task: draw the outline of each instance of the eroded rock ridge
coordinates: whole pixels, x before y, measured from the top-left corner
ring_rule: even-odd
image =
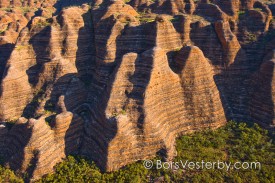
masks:
[[[110,171],[116,170],[134,161],[151,158],[160,153],[167,159],[171,159],[176,155],[175,140],[178,135],[209,128],[217,128],[223,125],[229,120],[256,122],[270,130],[274,130],[275,120],[275,21],[272,15],[274,4],[263,1],[245,0],[203,0],[199,1],[187,0],[162,0],[158,1],[134,0],[126,3],[121,0],[78,1],[78,6],[69,7],[74,1],[18,1],[0,0],[0,71],[1,75],[0,106],[0,156],[5,157],[7,166],[22,172],[27,172],[34,180],[52,171],[54,166],[70,153],[84,155],[95,161],[103,170]]]

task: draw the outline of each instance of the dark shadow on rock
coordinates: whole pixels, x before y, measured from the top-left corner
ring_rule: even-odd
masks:
[[[69,73],[71,74],[67,74],[61,77],[57,80],[53,86],[53,87],[51,95],[50,100],[53,104],[56,104],[58,101],[59,96],[64,95],[65,95],[66,92],[68,88],[68,86],[71,81],[74,77],[77,77],[75,73]],[[69,110],[71,109],[66,108]]]
[[[271,11],[273,16],[275,15],[275,4],[271,4],[268,6]]]
[[[0,86],[1,84],[3,79],[6,77],[8,69],[9,69],[9,65],[8,67],[7,63],[12,52],[14,50],[15,44],[8,44],[10,43],[6,44],[0,45]],[[2,94],[2,87],[0,87],[0,97]]]
[[[155,154],[159,157],[161,157],[163,162],[165,162],[167,158],[167,155],[168,153],[166,148],[163,148],[161,149]]]
[[[217,66],[222,66],[226,63],[223,63],[222,55],[223,51],[222,46],[216,33],[214,26],[211,24],[207,25],[203,25],[203,23],[198,21],[198,22],[193,23],[190,25],[191,27],[190,37],[191,41],[203,51],[205,57],[209,59],[210,60],[212,65]]]
[[[137,111],[140,113],[137,123],[137,127],[141,130],[143,129],[143,125],[145,116],[145,113],[143,109],[144,101],[144,96],[146,89],[146,88],[149,83],[151,75],[153,60],[146,60],[146,66],[144,65],[145,60],[143,60],[142,56],[139,55],[136,61],[135,62],[135,70],[133,75],[129,77],[129,81],[133,84],[133,88],[131,92],[128,95],[127,93],[127,98],[135,100],[138,105]],[[145,68],[147,66],[149,68]],[[142,82],[142,86],[141,84]]]
[[[218,88],[221,94],[222,102],[224,106],[225,111],[227,120],[244,121],[251,121],[249,113],[249,100],[250,84],[250,80],[253,74],[253,65],[247,59],[245,51],[242,49],[240,49],[235,58],[235,61],[230,65],[222,68],[221,73],[214,76],[215,81]]]
[[[32,46],[35,53],[36,59],[36,65],[33,66],[29,68],[26,72],[28,76],[29,82],[32,86],[36,86],[36,85],[38,82],[39,75],[44,63],[50,61],[49,51],[49,47],[51,35],[51,27],[49,26],[47,26],[43,28],[37,33],[33,36],[31,38],[29,42]]]
[[[221,69],[221,73],[214,76],[214,80],[216,84],[220,94],[222,103],[225,113],[227,121],[232,120],[233,116],[233,110],[232,103],[237,102],[233,100],[236,96],[234,91],[239,85],[239,81],[238,83],[234,75],[238,77],[240,73],[235,73],[234,68],[237,69],[237,66],[233,66],[227,67],[225,62],[223,49],[215,30],[212,24],[205,25],[201,22],[196,22],[191,24],[191,29],[190,38],[203,52],[205,57],[209,59],[212,65]]]
[[[36,111],[39,106],[39,100],[44,97],[47,86],[47,83],[43,83],[45,84],[41,87],[40,91],[37,92],[33,97],[32,101],[26,105],[26,106],[23,111],[22,116],[22,117],[29,118],[36,118],[36,119],[41,116],[36,116]]]
[[[3,78],[5,78],[5,70],[7,70],[6,65],[9,58],[15,46],[16,45],[12,44],[9,43],[7,44],[0,45],[0,73],[1,78],[0,79],[0,85],[1,83]]]
[[[104,98],[108,95],[108,90],[100,85],[96,85],[99,83],[95,77],[93,72],[95,69],[95,46],[93,34],[91,22],[89,13],[83,15],[86,24],[79,31],[77,44],[78,48],[75,62],[78,70],[78,74],[75,73],[67,74],[61,77],[55,82],[51,96],[50,102],[55,105],[60,95],[64,95],[65,97],[64,103],[68,111],[73,112],[74,118],[65,135],[65,151],[67,155],[74,154],[83,155],[96,162],[99,167],[103,170],[106,170],[108,153],[108,148],[109,142],[113,139],[116,134],[117,128],[115,121],[111,122],[107,121],[105,114],[106,103]],[[80,101],[75,101],[77,105],[72,106],[72,102],[76,99],[79,94],[75,93],[68,94],[68,91],[72,92],[73,91],[81,90],[81,88],[76,90],[77,85],[82,87],[85,82],[86,89],[90,98],[86,98],[86,100]],[[98,67],[104,67],[103,65]],[[73,82],[76,82],[74,86]]]
[[[33,154],[33,156],[31,160],[30,161],[29,166],[26,171],[28,173],[28,177],[25,178],[25,182],[30,182],[31,177],[33,177],[33,174],[36,168],[38,161],[39,155],[39,151],[34,151]]]
[[[37,64],[29,68],[26,72],[28,76],[28,80],[31,85],[32,83],[32,86],[34,86],[38,83],[39,79],[38,75],[39,75],[40,71],[42,71],[43,65],[44,64],[37,63]]]
[[[51,27],[49,26],[45,26],[47,27],[42,28],[33,36],[31,38],[29,42],[32,46],[34,51],[34,55],[36,60],[36,64],[31,67],[27,70],[26,69],[26,73],[28,76],[28,80],[30,84],[34,87],[37,87],[37,85],[39,81],[39,74],[43,71],[44,63],[51,61],[50,58],[49,47],[51,35]],[[39,106],[39,99],[43,97],[46,90],[47,86],[50,83],[43,83],[43,85],[39,87],[40,89],[33,98],[32,101],[24,108],[22,116],[23,116],[27,118],[34,117],[39,117],[35,115],[36,108]]]
[[[107,117],[105,113],[107,106],[111,93],[115,77],[117,71],[120,67],[123,55],[130,52],[142,52],[146,50],[146,46],[143,47],[143,50],[137,50],[130,45],[128,46],[123,44],[127,38],[128,33],[130,38],[134,34],[138,32],[143,31],[143,28],[138,27],[127,27],[123,29],[123,33],[116,38],[115,43],[116,50],[115,51],[115,60],[110,63],[104,63],[100,61],[104,58],[104,54],[97,53],[97,57],[98,56],[103,58],[97,58],[96,69],[97,73],[93,73],[89,87],[89,92],[87,102],[87,104],[81,106],[74,110],[84,121],[84,134],[82,146],[80,152],[80,154],[89,158],[96,162],[99,167],[105,172],[108,168],[108,150],[109,144],[116,135],[117,131],[117,122],[115,117]],[[140,94],[136,95],[138,89],[137,78],[136,80],[129,78],[131,82],[136,83],[134,88],[132,92],[127,95],[133,98],[137,97],[140,99]],[[107,21],[112,21],[110,17],[100,23],[103,27],[109,22]],[[142,73],[135,73],[134,75],[140,74],[139,78],[142,77]],[[95,36],[98,34],[102,34],[102,32],[96,32]],[[140,43],[136,43],[142,45],[141,41]],[[105,31],[109,32],[109,29]],[[100,72],[102,70],[104,74]],[[144,121],[141,118],[140,121]],[[140,68],[135,68],[138,70]]]
[[[6,142],[8,151],[7,156],[7,161],[9,165],[12,170],[21,170],[23,163],[23,162],[25,159],[25,154],[28,152],[24,151],[24,149],[29,142],[30,139],[32,134],[32,130],[28,125],[28,123],[19,124],[15,124],[11,129],[8,134],[8,137]],[[27,172],[25,173],[29,173],[31,172]]]
[[[165,55],[167,55],[168,63],[170,68],[174,73],[179,74],[181,71],[177,64],[175,60],[176,55],[180,52],[178,51],[170,51]]]
[[[142,25],[132,27],[127,25],[123,29],[121,34],[117,37],[116,42],[116,56],[119,60],[115,70],[113,73],[117,74],[117,70],[120,66],[121,60],[124,55],[128,53],[136,53],[139,55],[135,61],[135,69],[133,75],[129,75],[128,80],[133,84],[133,88],[130,92],[126,91],[127,101],[130,99],[135,100],[138,106],[136,110],[140,113],[137,122],[137,127],[141,130],[143,129],[144,115],[145,115],[142,107],[144,103],[144,97],[145,91],[151,76],[152,65],[153,60],[145,61],[141,54],[147,51],[151,49],[155,46],[156,30],[155,26],[155,22],[149,22],[151,23],[140,24]],[[123,110],[127,111],[127,104],[124,103]],[[143,35],[149,35],[145,39]],[[143,84],[141,87],[141,82]]]
[[[274,92],[274,88],[273,84],[274,80],[274,69],[275,71],[274,63],[272,60],[272,54],[268,54],[264,60],[265,60],[261,66],[259,71],[251,79],[249,101],[250,116],[252,117],[252,120],[265,128],[270,129],[274,131],[274,125],[275,119],[274,108],[275,110],[274,103]]]
[[[92,73],[95,71],[96,64],[95,62],[95,58],[96,52],[94,27],[91,13],[89,12],[82,15],[84,22],[84,27],[80,28],[79,33],[78,31],[77,50],[75,63],[78,71],[78,75],[82,80],[84,82],[88,84],[91,82]]]

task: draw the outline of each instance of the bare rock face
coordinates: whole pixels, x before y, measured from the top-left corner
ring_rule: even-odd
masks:
[[[0,6],[1,8],[4,7],[8,7],[10,4],[10,0],[1,0],[0,2]]]
[[[223,48],[220,41],[215,29],[210,22],[203,20],[205,19],[199,19],[201,20],[196,20],[191,22],[190,38],[192,42],[200,48],[203,52],[206,57],[209,58],[213,65],[217,66],[215,67],[220,67],[224,65],[223,54]]]
[[[170,13],[174,15],[182,13],[193,14],[193,13],[195,10],[195,5],[193,1],[194,0],[182,0],[184,1],[176,0],[161,0],[163,1],[158,1],[156,5],[155,11],[158,12],[166,13]]]
[[[244,9],[252,9],[253,7],[253,3],[254,5],[255,0],[240,0],[241,4],[241,8]]]
[[[240,0],[223,1],[222,1],[216,0],[215,3],[216,4],[227,14],[231,16],[235,16],[237,15],[240,8],[241,3]]]
[[[271,19],[272,19],[272,15],[271,12],[267,6],[260,2],[255,2],[254,7],[254,9],[249,10],[248,13],[249,17],[251,17],[254,21],[252,25],[251,18],[247,23],[248,27],[247,25],[248,30],[252,31],[253,32],[260,31],[260,32],[264,31],[268,31]]]
[[[10,13],[5,13],[0,19],[0,30],[2,30],[2,33],[1,33],[3,37],[7,37],[7,39],[6,39],[8,43],[15,43],[20,31],[27,25],[28,21],[23,15],[17,14],[12,12]],[[3,42],[2,44],[4,44]]]
[[[110,5],[108,8],[107,12],[106,12],[102,18],[103,19],[104,19],[112,15],[117,13],[120,14],[124,14],[122,13],[126,14],[126,13],[133,16],[137,16],[139,14],[130,6],[125,4],[124,1],[120,0],[114,0]]]
[[[20,172],[28,172],[33,181],[54,170],[52,168],[66,156],[73,153],[90,157],[102,170],[109,171],[116,170],[132,162],[153,157],[160,151],[168,161],[176,155],[175,140],[178,135],[208,128],[217,128],[225,124],[227,120],[246,121],[256,122],[270,130],[274,130],[274,99],[275,93],[274,74],[274,23],[269,7],[262,2],[251,0],[234,0],[222,1],[162,0],[158,1],[136,0],[126,3],[122,0],[112,1],[94,1],[87,5],[88,1],[57,1],[53,0],[41,1],[10,1],[0,0],[0,78],[0,156],[4,156],[11,168]],[[77,5],[80,7],[67,7],[71,5]],[[12,126],[9,122],[17,122]]]
[[[7,153],[7,149],[5,141],[6,137],[7,139],[8,130],[3,123],[2,125],[1,123],[0,128],[0,140],[1,138],[0,143],[0,147],[1,151],[0,153],[1,157],[4,157]]]
[[[38,14],[48,18],[52,17],[53,12],[54,13],[55,9],[53,6],[56,0],[48,0],[44,1],[40,0],[35,1],[33,0],[27,0],[23,1],[19,0],[1,0],[0,3],[0,48],[1,46],[0,53],[1,57],[0,58],[0,73],[2,78],[4,70],[5,65],[7,61],[11,54],[19,35],[23,28],[25,28],[30,20]],[[45,12],[46,11],[49,13],[45,14]]]
[[[154,24],[154,30],[156,30],[155,34],[156,38],[156,46],[161,48],[165,50],[173,50],[178,48],[181,47],[181,43],[180,36],[176,31],[172,23],[164,17],[162,17],[158,16]]]
[[[8,154],[11,155],[9,165],[11,168],[19,170],[23,172],[29,171],[32,175],[33,179],[36,179],[42,176],[46,172],[51,172],[56,163],[60,162],[66,155],[68,153],[77,151],[81,141],[81,133],[76,134],[83,126],[83,122],[81,118],[73,117],[73,114],[69,112],[63,112],[63,113],[56,115],[53,127],[52,129],[45,121],[45,117],[41,117],[37,120],[33,119],[27,120],[21,118],[6,135],[12,137],[7,140],[6,143],[9,144],[9,150]],[[70,137],[70,141],[65,140],[67,136]],[[73,127],[74,129],[73,131],[68,128]],[[17,142],[20,138],[20,143]]]
[[[8,66],[1,84],[2,84],[2,93],[1,102],[2,100],[1,112],[2,118],[11,120],[15,117],[21,115],[23,111],[28,113],[28,109],[26,106],[38,92],[43,90],[46,94],[49,89],[45,84],[51,85],[60,77],[70,73],[77,73],[75,58],[79,56],[76,49],[78,43],[75,37],[81,27],[84,27],[82,16],[85,12],[80,9],[67,9],[60,13],[60,16],[52,23],[52,27],[44,18],[36,18],[32,20],[31,28],[25,28],[21,33],[20,39],[18,41],[15,48],[10,57],[7,64]],[[71,11],[78,11],[77,14],[82,19],[74,19],[74,22],[71,21]],[[77,64],[81,64],[81,60],[79,59]],[[44,48],[48,46],[48,51]],[[56,70],[53,72],[49,71],[51,70]]]
[[[121,65],[121,69],[118,70],[112,89],[111,93],[105,113],[108,121],[116,120],[117,122],[117,132],[109,146],[108,153],[110,155],[107,160],[108,164],[107,170],[114,170],[121,166],[125,165],[133,159],[142,159],[152,157],[160,148],[167,149],[167,156],[171,158],[175,154],[174,146],[174,142],[173,138],[164,138],[165,136],[177,133],[170,126],[175,125],[174,117],[170,116],[173,112],[168,110],[174,103],[181,90],[178,76],[169,68],[166,55],[162,50],[155,48],[155,49],[146,51],[140,57],[135,54],[129,54],[124,56]],[[162,82],[166,77],[169,78],[170,84],[174,85],[175,87]],[[183,110],[179,110],[172,115],[176,116],[182,114]],[[129,68],[129,72],[132,72],[132,76],[126,75],[127,71],[126,64]],[[126,81],[120,80],[120,76],[124,73]],[[162,110],[156,110],[156,106],[163,106]],[[159,128],[155,125],[155,121],[158,121]],[[118,89],[119,83],[124,84]],[[117,113],[118,115],[113,119],[113,115]],[[178,101],[178,105],[181,106],[182,102]],[[130,84],[125,86],[125,82]],[[159,100],[154,100],[156,96]],[[141,154],[145,155],[142,158]],[[121,100],[118,99],[122,96]],[[126,70],[122,70],[124,67]],[[163,90],[159,90],[161,87]]]
[[[200,3],[202,4],[199,4],[197,8],[195,13],[202,16],[207,18],[211,20],[213,19],[214,20],[225,20],[227,19],[227,15],[216,5],[214,4],[210,4],[206,3],[208,4]]]
[[[192,116],[193,119],[188,119],[193,121],[194,125],[195,127],[197,123],[200,127],[206,120],[208,123],[204,125],[211,125],[211,124],[215,127],[223,124],[223,121],[226,121],[221,100],[221,98],[213,77],[214,75],[213,68],[209,62],[204,56],[202,51],[197,47],[193,46],[189,46],[181,49],[178,56],[176,57],[176,61],[181,71],[180,70],[181,85],[183,89],[184,101],[184,105],[187,111],[187,116]]]
[[[218,22],[215,22],[215,29],[219,38],[220,41],[223,47],[223,60],[226,67],[227,65],[227,67],[233,63],[234,63],[235,60],[238,53],[240,52],[241,46],[238,41],[236,36],[232,33],[230,27],[229,22],[220,21],[216,21]]]
[[[225,123],[223,108],[220,101],[220,96],[213,79],[213,69],[198,48],[193,48],[198,56],[191,60],[191,53],[189,58],[178,56],[178,62],[187,62],[179,64],[184,65],[182,73],[178,74],[173,72],[169,66],[165,52],[159,48],[154,48],[139,55],[132,53],[124,55],[121,63],[115,75],[113,75],[112,84],[107,90],[107,104],[104,113],[105,119],[93,118],[94,124],[101,126],[96,128],[88,128],[90,136],[84,143],[84,153],[93,153],[89,156],[95,156],[101,153],[108,154],[106,170],[114,170],[129,163],[133,160],[152,158],[159,149],[165,149],[167,158],[172,158],[175,154],[174,144],[175,140],[174,136],[184,130],[189,131],[195,131],[200,125],[200,128],[218,127]],[[196,77],[200,77],[201,70],[193,70],[196,68],[203,69],[206,64],[210,72],[205,77],[204,82],[210,82],[203,91],[200,87],[200,93],[192,94],[193,89],[197,89],[201,85],[195,83]],[[91,151],[92,145],[96,144],[95,139],[100,134],[99,130],[103,128],[103,124],[108,132],[100,135],[107,135],[106,139],[112,138],[112,142],[102,141],[95,154]],[[206,100],[210,100],[214,111],[206,111],[202,105],[203,103],[207,105]],[[193,99],[193,103],[202,102],[197,106],[191,106],[188,102]],[[191,73],[190,82],[185,77],[185,72]],[[109,143],[107,152],[103,147],[105,143]],[[183,82],[190,83],[187,87]],[[196,121],[192,120],[195,114]],[[104,167],[103,162],[98,163]],[[207,86],[212,86],[208,89]],[[98,108],[91,110],[98,110]]]
[[[253,90],[252,97],[250,103],[250,110],[252,118],[257,122],[268,128],[274,128],[275,122],[275,109],[274,105],[275,95],[275,87],[274,83],[275,79],[275,50],[274,50],[269,53],[265,59],[265,60],[261,66],[260,70],[257,75],[256,79],[252,86],[253,86]]]
[[[43,3],[44,7],[46,5],[51,5],[56,1],[54,0],[45,0],[47,1],[39,0],[27,0],[23,1],[19,0],[1,0],[0,3],[0,8],[4,8],[12,6],[13,7],[27,7],[25,6],[34,7],[38,7],[42,5]]]

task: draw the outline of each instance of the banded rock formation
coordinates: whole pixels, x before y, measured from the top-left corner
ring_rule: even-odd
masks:
[[[84,155],[95,161],[102,170],[111,171],[135,161],[154,157],[159,152],[167,159],[171,159],[176,155],[175,140],[179,135],[207,128],[217,128],[225,124],[227,120],[252,120],[274,131],[274,24],[271,11],[263,2],[251,0],[204,1],[195,2],[191,0],[131,1],[127,4],[122,0],[89,2],[91,7],[84,0],[78,2],[80,7],[61,8],[75,2],[71,1],[60,1],[55,4],[56,12],[32,14],[16,13],[16,7],[20,6],[17,1],[12,1],[11,12],[0,11],[1,19],[0,24],[6,31],[2,32],[0,38],[1,70],[0,120],[0,156],[6,157],[6,164],[15,170],[28,173],[34,180],[52,171],[54,166],[70,153]],[[36,8],[43,11],[56,1],[44,1]],[[3,8],[8,6],[8,1],[0,1]],[[24,1],[23,6],[31,6],[32,1]],[[9,121],[17,121],[12,127]]]
[[[12,155],[9,162],[9,166],[14,169],[19,169],[23,172],[28,172],[32,174],[32,178],[35,179],[39,178],[45,174],[45,172],[51,172],[54,165],[62,160],[66,155],[68,153],[76,152],[80,144],[82,136],[83,126],[83,120],[77,116],[73,116],[71,112],[64,111],[57,115],[56,115],[52,129],[49,125],[47,125],[43,116],[38,119],[29,119],[21,118],[18,120],[10,131],[6,132],[5,136],[8,137],[5,145],[9,147],[6,153]]]
[[[254,120],[260,124],[261,124],[267,128],[274,128],[275,124],[275,112],[274,99],[275,93],[274,95],[275,83],[274,85],[275,69],[274,65],[275,63],[275,50],[274,50],[268,54],[260,69],[256,79],[255,78],[255,83],[252,84],[253,88],[252,99],[250,103],[250,109],[251,115]]]

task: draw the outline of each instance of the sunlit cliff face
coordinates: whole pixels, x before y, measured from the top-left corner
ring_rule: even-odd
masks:
[[[0,1],[0,71],[1,75],[0,106],[0,154],[6,157],[11,168],[24,172],[29,172],[35,180],[52,171],[54,166],[69,154],[78,154],[87,156],[94,160],[103,170],[112,171],[132,162],[153,157],[161,151],[167,159],[171,159],[176,155],[175,140],[178,135],[209,128],[217,128],[224,125],[229,120],[243,121],[248,120],[256,122],[268,129],[274,129],[275,94],[274,75],[274,61],[275,25],[270,8],[262,2],[250,0],[210,1],[175,0],[151,1],[111,1],[79,2],[78,6],[70,6],[73,1]],[[30,162],[36,165],[30,169]],[[9,122],[16,122],[13,126]]]

